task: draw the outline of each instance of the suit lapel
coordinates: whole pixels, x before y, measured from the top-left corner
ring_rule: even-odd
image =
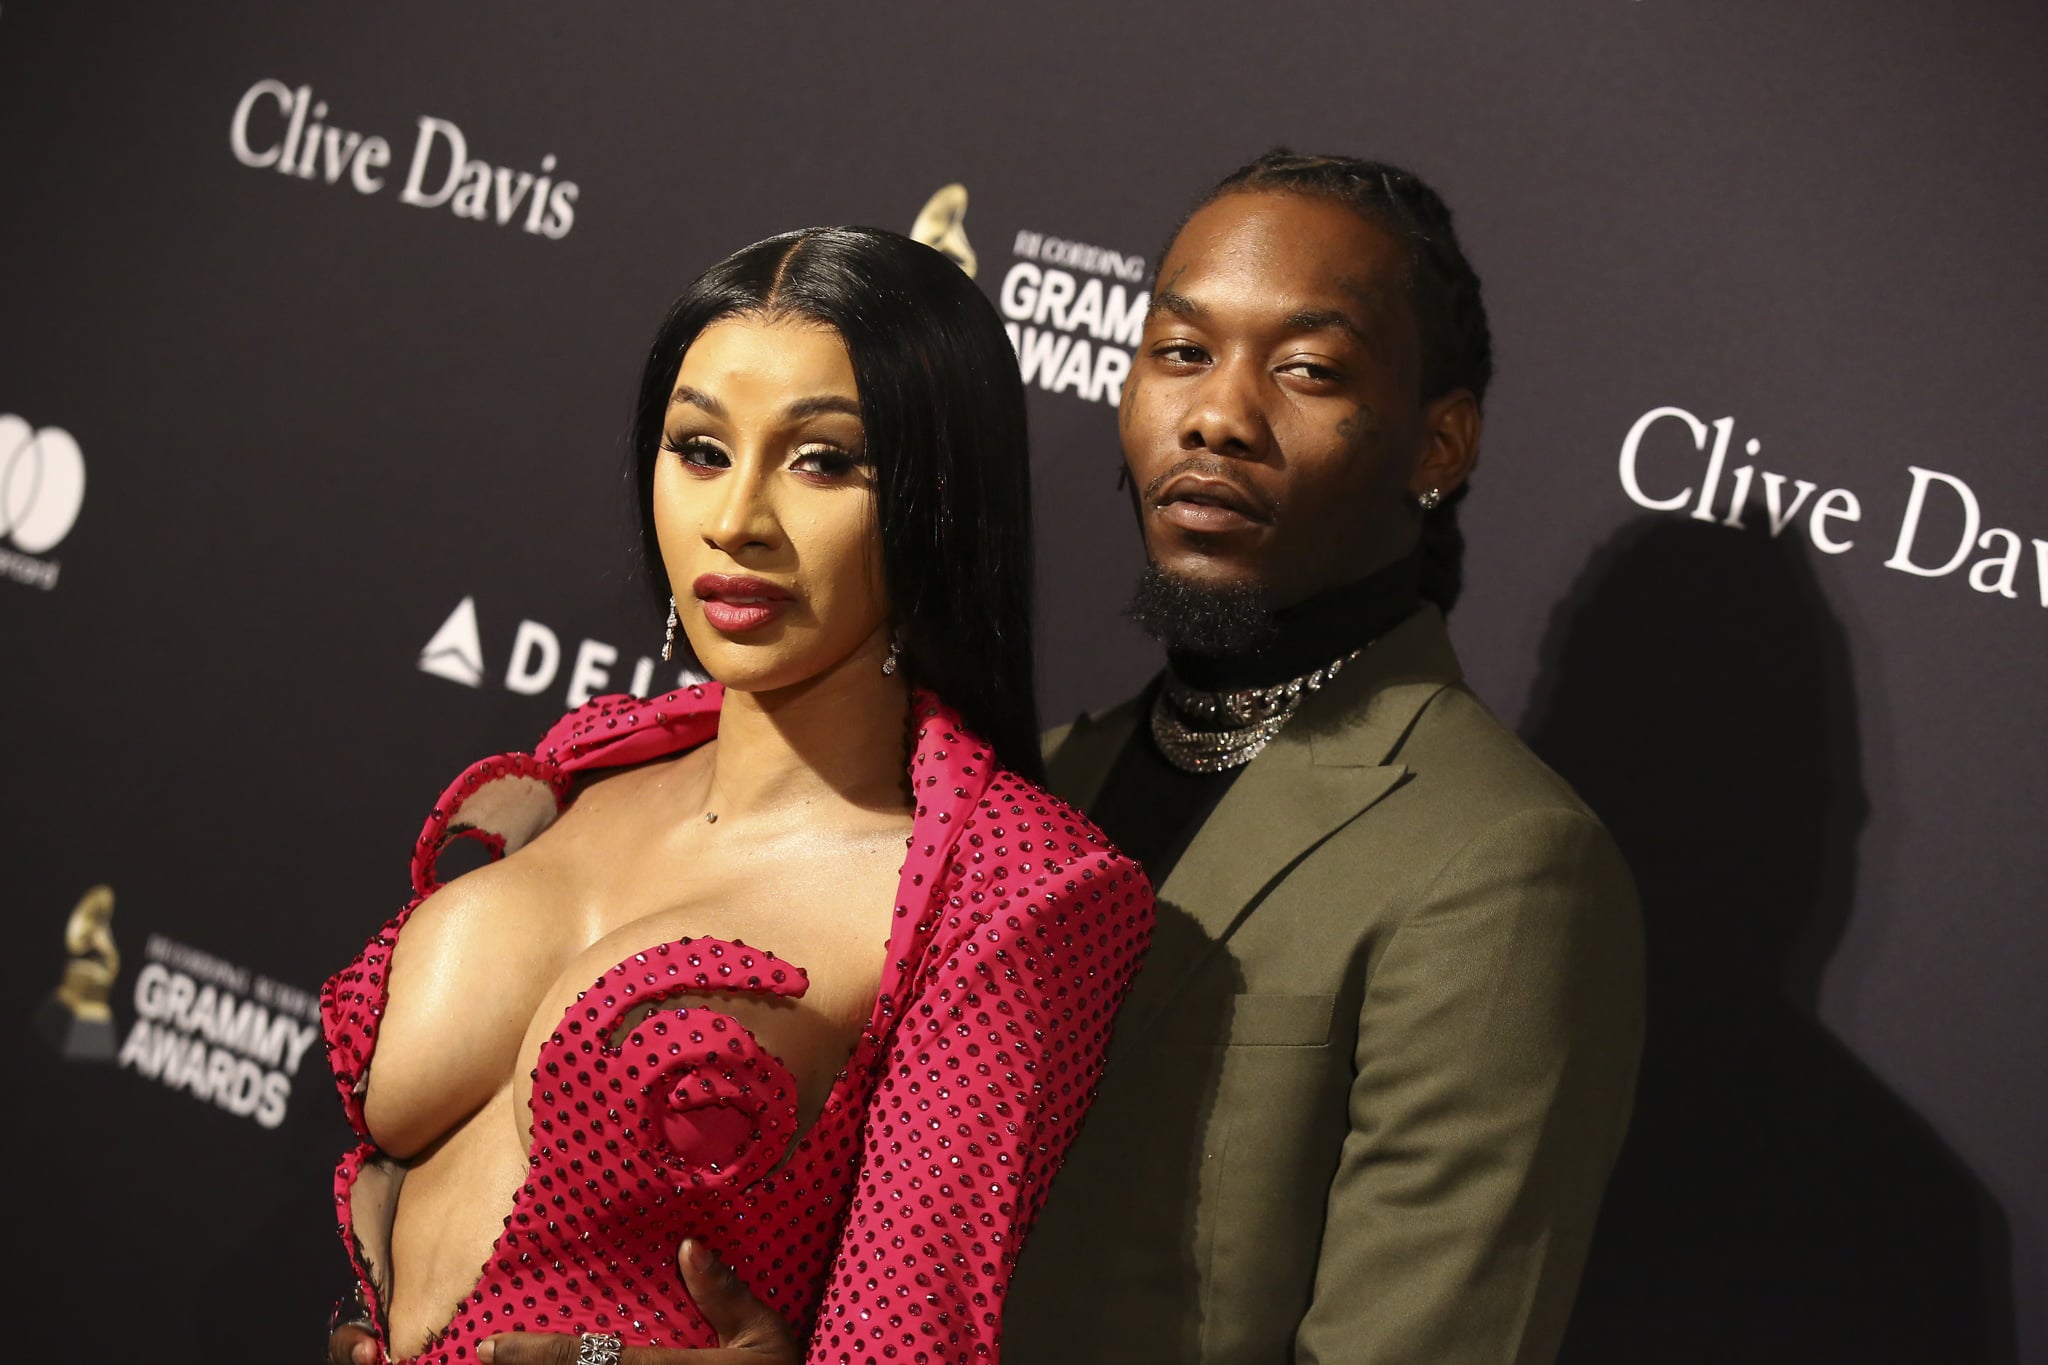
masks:
[[[1127,1038],[1147,1030],[1168,1015],[1181,989],[1237,932],[1297,862],[1400,785],[1409,770],[1389,760],[1430,699],[1461,676],[1439,613],[1427,607],[1387,634],[1324,689],[1309,696],[1289,723],[1233,783],[1158,891],[1160,901],[1177,906],[1198,924],[1205,942],[1193,957],[1163,964],[1171,979],[1154,980],[1141,994],[1150,1000],[1139,1016],[1119,1028]],[[1138,721],[1134,706],[1125,705],[1117,743],[1109,748],[1111,759]],[[1098,773],[1085,798],[1092,800],[1102,781]]]
[[[1277,737],[1230,788],[1159,890],[1161,898],[1175,903],[1195,918],[1211,941],[1226,940],[1244,915],[1254,909],[1264,890],[1301,857],[1394,787],[1407,770],[1397,764],[1366,767],[1317,767],[1311,743]]]
[[[1104,711],[1080,716],[1072,725],[1046,735],[1043,748],[1046,755],[1049,789],[1083,811],[1092,809],[1112,767],[1135,728],[1139,706],[1136,698]]]

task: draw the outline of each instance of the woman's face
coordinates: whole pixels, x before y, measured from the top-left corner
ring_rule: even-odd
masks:
[[[657,538],[682,629],[705,670],[732,689],[761,693],[806,682],[844,666],[880,666],[889,644],[873,470],[866,452],[855,378],[848,350],[835,330],[803,320],[739,316],[707,326],[686,351],[672,390],[652,491]]]

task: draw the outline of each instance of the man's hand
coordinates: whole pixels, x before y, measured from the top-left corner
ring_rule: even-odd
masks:
[[[374,1335],[366,1328],[353,1325],[345,1325],[336,1329],[330,1336],[328,1365],[376,1365],[381,1357]]]
[[[784,1320],[748,1292],[735,1275],[701,1241],[686,1239],[679,1250],[678,1264],[689,1294],[720,1339],[718,1348],[678,1349],[626,1346],[620,1352],[619,1365],[801,1365],[803,1352]],[[484,1365],[575,1365],[580,1343],[579,1335],[514,1332],[491,1337],[478,1345],[477,1358]],[[360,1327],[343,1326],[330,1337],[329,1365],[376,1365],[381,1358],[373,1335]]]
[[[618,1365],[801,1365],[802,1351],[783,1319],[748,1292],[735,1275],[700,1240],[686,1239],[679,1248],[678,1262],[686,1287],[698,1308],[719,1337],[719,1348],[679,1349],[626,1346],[621,1351]],[[576,1365],[580,1339],[576,1334],[505,1333],[480,1342],[476,1356],[483,1365]]]

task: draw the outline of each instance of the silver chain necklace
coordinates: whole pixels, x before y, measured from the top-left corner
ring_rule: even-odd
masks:
[[[1169,667],[1151,710],[1151,731],[1163,755],[1176,767],[1191,773],[1218,773],[1246,764],[1256,757],[1294,714],[1305,695],[1318,690],[1334,678],[1342,667],[1361,656],[1369,644],[1295,679],[1265,687],[1216,692],[1197,690],[1182,682]]]

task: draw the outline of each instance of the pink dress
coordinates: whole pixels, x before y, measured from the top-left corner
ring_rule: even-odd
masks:
[[[946,706],[919,692],[911,776],[918,799],[878,996],[867,1026],[812,1129],[793,1147],[796,1090],[788,1071],[732,1017],[703,1006],[654,1011],[622,1038],[613,1037],[628,1012],[652,996],[707,990],[804,994],[804,972],[762,947],[704,937],[651,945],[608,971],[580,996],[535,1059],[529,1170],[475,1288],[420,1361],[470,1362],[477,1342],[504,1331],[617,1332],[628,1346],[715,1347],[674,1266],[680,1239],[699,1235],[808,1342],[808,1361],[919,1364],[998,1360],[1003,1301],[1021,1245],[1092,1096],[1115,1012],[1151,936],[1154,897],[1143,875],[1075,811],[1004,769]],[[409,913],[436,888],[436,858],[452,838],[478,838],[500,857],[531,839],[559,814],[574,774],[681,753],[715,735],[722,692],[714,683],[652,699],[601,697],[559,721],[535,750],[473,764],[446,792],[429,817],[413,857],[414,898],[322,992],[330,1066],[360,1145],[338,1163],[335,1188],[340,1227],[381,1339],[387,1329],[378,1281],[401,1175],[368,1138],[361,1102],[387,992],[384,968]]]

